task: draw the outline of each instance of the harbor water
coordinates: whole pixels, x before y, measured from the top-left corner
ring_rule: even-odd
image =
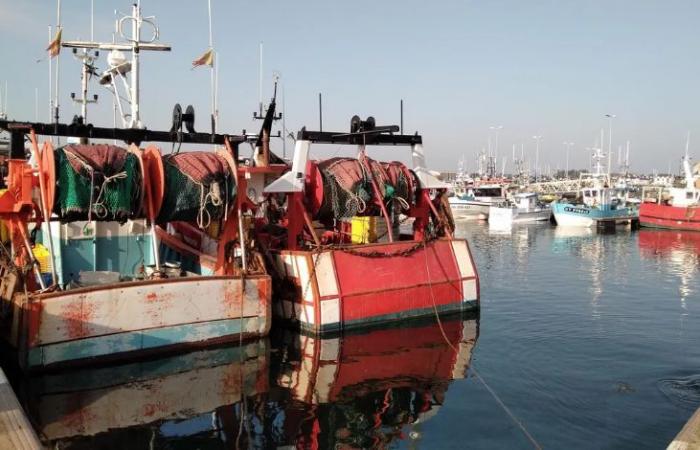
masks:
[[[481,279],[481,309],[480,316],[421,321],[321,340],[278,329],[267,339],[116,366],[42,374],[14,380],[15,388],[40,436],[54,448],[326,448],[665,448],[700,403],[700,233],[641,230],[598,235],[594,230],[557,228],[547,224],[517,226],[506,230],[492,230],[483,223],[458,223],[458,237],[468,237]]]

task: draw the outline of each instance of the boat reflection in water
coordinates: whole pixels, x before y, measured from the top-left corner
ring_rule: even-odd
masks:
[[[436,414],[443,402],[451,379],[465,378],[478,333],[477,319],[443,320],[440,326],[433,322],[428,325],[378,330],[361,334],[346,335],[341,339],[323,339],[289,334],[285,336],[287,352],[277,370],[277,385],[287,390],[297,405],[287,410],[287,430],[297,430],[298,435],[293,440],[299,447],[324,448],[383,448],[396,439],[420,439],[420,434],[403,428],[424,421]]]
[[[679,281],[679,292],[683,306],[686,299],[693,294],[692,283],[700,270],[700,233],[692,231],[658,230],[640,229],[639,234],[639,246],[642,257],[664,261],[658,267],[663,268],[672,276],[677,277]]]
[[[272,353],[267,338],[238,347],[224,347],[132,364],[33,376],[20,386],[25,407],[43,440],[49,447],[66,449],[169,448],[265,448],[292,445],[297,447],[332,448],[339,445],[353,448],[382,447],[398,439],[420,439],[420,434],[410,428],[436,414],[453,379],[465,377],[478,334],[478,319],[457,317],[436,323],[416,322],[401,328],[382,329],[322,339],[284,330],[272,338]]]

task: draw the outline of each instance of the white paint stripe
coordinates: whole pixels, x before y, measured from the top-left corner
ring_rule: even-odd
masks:
[[[315,275],[317,279],[319,288],[319,295],[322,297],[338,295],[338,288],[336,279],[335,268],[333,263],[332,252],[324,252],[313,256],[313,258],[316,269],[315,271]]]
[[[474,268],[471,257],[468,250],[466,241],[457,239],[452,241],[452,245],[457,262],[460,272],[462,278],[467,277],[471,277],[475,276]]]
[[[340,322],[340,313],[339,298],[325,300],[320,302],[321,308],[321,324],[325,326],[327,325],[334,324]]]
[[[462,282],[463,296],[463,301],[470,301],[477,300],[477,286],[475,278],[470,280],[465,280]]]

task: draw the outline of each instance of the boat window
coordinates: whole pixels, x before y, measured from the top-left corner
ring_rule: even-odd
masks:
[[[693,193],[692,191],[688,191],[686,194],[686,199],[693,199]]]
[[[586,190],[584,190],[584,196],[586,197],[590,197],[590,191]]]
[[[478,197],[500,197],[501,195],[501,189],[499,188],[476,188],[478,189],[474,189],[474,195]]]
[[[592,190],[591,192],[591,196],[597,196],[597,190]]]

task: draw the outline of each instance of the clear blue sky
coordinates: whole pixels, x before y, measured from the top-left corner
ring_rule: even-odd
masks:
[[[324,129],[347,130],[351,115],[374,115],[379,123],[399,123],[399,99],[405,99],[405,128],[423,133],[430,165],[437,169],[452,169],[463,153],[471,170],[476,153],[485,146],[490,125],[501,125],[500,152],[510,154],[511,144],[525,142],[526,152],[534,159],[533,134],[542,134],[541,165],[564,166],[564,141],[574,141],[571,166],[584,166],[588,160],[585,148],[593,146],[600,128],[608,126],[603,114],[614,113],[613,148],[631,139],[633,170],[676,168],[684,147],[686,131],[691,131],[691,154],[700,155],[700,127],[698,123],[700,52],[700,3],[696,0],[632,0],[332,1],[234,1],[214,0],[214,44],[220,55],[220,91],[221,129],[231,132],[258,128],[250,117],[257,104],[257,62],[259,41],[265,41],[265,98],[271,94],[272,70],[280,71],[285,87],[287,128],[317,127],[317,93],[324,94]],[[173,45],[173,52],[144,56],[142,102],[143,118],[149,128],[167,128],[173,103],[194,104],[199,114],[199,129],[204,127],[209,108],[209,74],[206,68],[190,70],[191,61],[207,48],[207,1],[143,0],[143,13],[156,16],[161,29],[161,41]],[[55,23],[56,2],[47,0],[0,0],[0,81],[9,81],[9,113],[12,118],[34,119],[34,88],[39,87],[40,119],[47,119],[48,63],[34,61],[45,56],[49,24]],[[89,37],[89,0],[62,0],[64,40]],[[79,90],[79,65],[64,48],[61,59],[62,118],[68,119],[79,110],[70,105],[69,92]],[[113,9],[129,12],[128,1],[95,0],[96,39],[111,40]],[[111,125],[111,102],[106,91],[94,87],[104,101],[91,110],[92,123]]]

